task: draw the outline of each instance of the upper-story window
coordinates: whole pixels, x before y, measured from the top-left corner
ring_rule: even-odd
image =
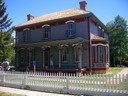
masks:
[[[29,28],[25,28],[23,31],[23,41],[25,42],[29,42],[30,40],[30,32]]]
[[[70,20],[66,22],[66,27],[67,25],[66,29],[67,27],[66,35],[67,33],[67,37],[74,37],[75,35],[75,30],[76,32],[75,27],[76,29],[75,24],[76,23],[72,20]]]
[[[102,27],[98,27],[98,36],[105,38],[104,37],[104,33],[102,29],[100,28]]]
[[[43,39],[49,39],[50,37],[50,26],[48,25],[44,25],[43,27],[42,25],[43,31]]]

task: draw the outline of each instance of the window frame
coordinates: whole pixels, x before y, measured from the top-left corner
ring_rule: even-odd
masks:
[[[50,39],[50,25],[46,24],[42,26],[43,32],[43,39],[45,40]]]
[[[76,32],[75,24],[76,24],[74,20],[69,20],[65,22],[66,24],[66,37],[70,37],[68,38],[73,37],[74,37],[76,33],[75,30]]]
[[[103,63],[104,61],[104,47],[102,46],[98,46],[98,63]]]
[[[68,23],[68,29],[67,30],[68,34],[67,32],[68,36],[69,37],[74,35],[73,32],[73,23]]]
[[[23,31],[23,41],[25,42],[29,42],[30,40],[30,33],[31,35],[30,30],[29,28],[25,28]]]
[[[61,51],[61,59],[62,63],[67,63],[68,61],[68,48],[64,46]]]
[[[49,28],[48,27],[44,27],[43,37],[44,39],[48,39],[49,37]]]

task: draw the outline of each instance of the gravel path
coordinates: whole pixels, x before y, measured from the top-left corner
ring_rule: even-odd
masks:
[[[119,74],[122,75],[124,74],[125,77],[127,73],[128,75],[128,68],[126,68],[121,71],[116,74],[119,75]]]
[[[21,89],[12,88],[6,87],[1,87],[0,85],[0,91],[3,92],[7,92],[11,93],[20,94],[27,96],[71,96],[71,95],[57,94],[53,93],[49,93],[43,92],[33,91]]]

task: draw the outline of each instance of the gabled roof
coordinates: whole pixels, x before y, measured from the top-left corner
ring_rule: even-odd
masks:
[[[93,36],[92,39],[94,41],[105,41],[107,39],[99,36]]]
[[[38,23],[49,21],[63,18],[71,17],[79,15],[83,15],[86,14],[84,15],[91,13],[80,9],[73,8],[73,9],[66,10],[52,13],[40,16],[41,17],[35,18],[33,19],[18,25],[18,26],[15,27],[19,27],[28,25]]]

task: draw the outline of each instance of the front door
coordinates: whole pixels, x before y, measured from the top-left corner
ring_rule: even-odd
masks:
[[[45,61],[45,67],[48,68],[50,67],[50,48],[46,48],[48,49],[45,49],[45,55],[44,53],[45,57],[45,59],[44,57]]]

